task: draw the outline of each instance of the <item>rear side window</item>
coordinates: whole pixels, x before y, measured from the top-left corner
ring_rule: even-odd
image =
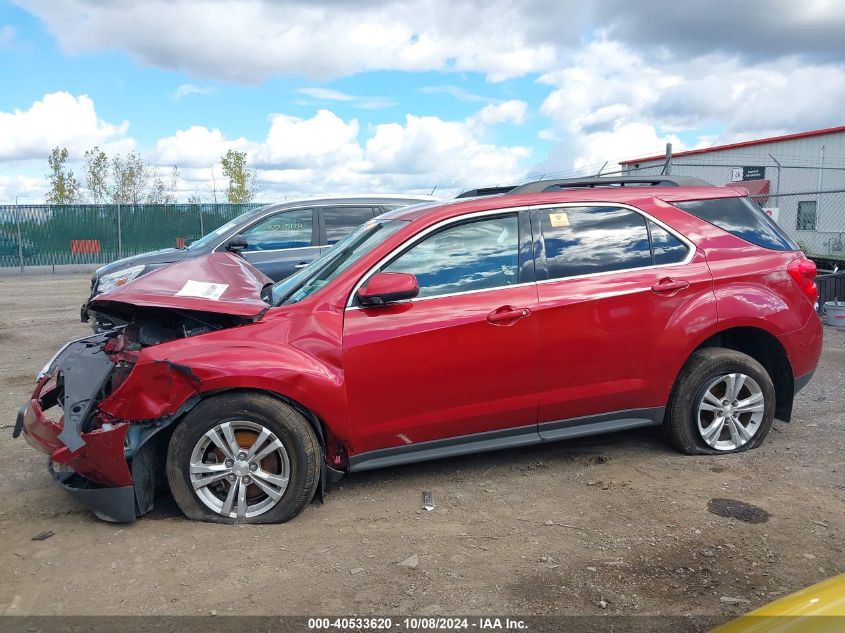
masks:
[[[652,262],[648,231],[644,217],[630,210],[613,207],[567,207],[563,208],[543,209],[540,214],[545,247],[546,263],[550,279],[562,278],[594,273],[650,266]]]
[[[687,257],[688,251],[687,246],[676,237],[657,224],[649,220],[648,224],[650,233],[653,253],[653,263],[656,265],[662,265],[682,262]]]
[[[783,251],[798,250],[798,246],[755,204],[747,198],[733,197],[672,203],[689,213],[755,245],[772,250]]]
[[[374,217],[374,209],[371,207],[327,207],[323,209],[323,220],[326,243],[332,245],[344,237],[352,232],[355,228]]]

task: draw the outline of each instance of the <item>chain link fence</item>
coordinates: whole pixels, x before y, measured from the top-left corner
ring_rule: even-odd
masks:
[[[62,205],[0,205],[0,268],[43,266],[105,264],[120,258],[168,247],[183,248],[193,241],[245,212],[264,205],[258,203],[245,204],[93,205],[84,204]]]
[[[0,205],[0,268],[108,263],[122,257],[168,247],[182,247],[241,214],[262,204],[209,204],[135,205]],[[668,174],[697,177],[715,185],[734,185],[743,187],[802,248],[810,257],[825,261],[828,268],[841,261],[845,269],[845,158],[829,157],[824,161],[788,156],[775,156],[764,152],[740,153],[717,157],[705,155],[666,157],[635,165],[626,164],[616,171],[607,170],[609,163],[595,168],[534,175],[530,180],[579,176],[652,175]]]

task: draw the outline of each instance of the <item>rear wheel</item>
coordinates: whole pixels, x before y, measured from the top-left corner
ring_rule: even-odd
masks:
[[[768,434],[774,418],[775,394],[771,378],[763,366],[749,356],[733,350],[718,348],[707,348],[694,353],[684,366],[672,394],[664,424],[664,431],[671,444],[680,451],[690,454],[718,454],[744,451],[759,446]]]
[[[204,401],[191,411],[173,433],[168,450],[167,473],[171,490],[177,503],[187,517],[198,520],[222,522],[275,523],[287,521],[300,513],[313,496],[319,480],[320,450],[314,430],[298,411],[272,396],[254,393],[235,393],[217,396]]]

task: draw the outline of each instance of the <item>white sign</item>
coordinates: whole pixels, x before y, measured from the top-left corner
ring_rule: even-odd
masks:
[[[732,168],[732,182],[741,182],[743,179],[743,169],[740,167]]]
[[[204,298],[214,300],[219,300],[228,287],[228,284],[214,283],[188,280],[181,289],[177,292],[175,296],[180,296]]]
[[[764,212],[775,222],[778,223],[779,215],[779,207],[763,207]]]

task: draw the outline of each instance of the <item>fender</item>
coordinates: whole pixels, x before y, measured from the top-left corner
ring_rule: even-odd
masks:
[[[159,419],[173,414],[191,397],[229,389],[246,388],[272,392],[298,403],[322,420],[339,441],[345,443],[350,440],[350,428],[346,414],[346,390],[339,358],[323,351],[332,347],[307,339],[289,341],[291,319],[273,319],[273,328],[266,321],[186,339],[180,339],[144,349],[127,379],[107,398],[99,404],[100,411],[119,420],[139,421]],[[336,331],[339,338],[339,318]],[[332,329],[322,329],[324,335]]]

